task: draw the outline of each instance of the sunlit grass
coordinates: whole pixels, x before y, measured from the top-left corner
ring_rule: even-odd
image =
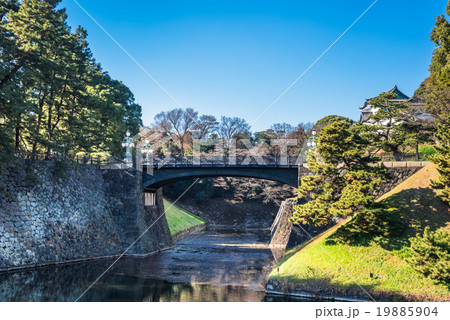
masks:
[[[199,217],[194,215],[191,213],[183,209],[178,206],[173,204],[165,199],[164,200],[164,207],[166,211],[166,217],[169,227],[172,236],[177,233],[194,226],[200,225],[205,223],[205,221]]]
[[[430,187],[430,179],[436,176],[434,166],[427,166],[411,177],[380,199],[390,206],[396,206],[403,219],[409,222],[409,228],[402,237],[395,238],[375,239],[368,244],[356,243],[351,245],[327,241],[340,226],[335,226],[306,245],[300,246],[290,251],[286,255],[273,270],[270,277],[283,283],[290,287],[300,287],[308,291],[346,295],[354,295],[369,299],[364,289],[376,298],[415,300],[450,300],[450,293],[448,287],[438,284],[414,270],[405,260],[402,256],[401,246],[408,245],[408,238],[423,230],[424,226],[430,226],[434,229],[444,228],[448,230],[449,221],[449,207],[439,201],[434,192]]]

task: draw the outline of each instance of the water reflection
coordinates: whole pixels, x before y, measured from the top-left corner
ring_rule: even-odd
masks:
[[[267,246],[267,235],[229,234],[207,233],[186,238],[176,244],[175,248],[147,258],[123,258],[95,285],[84,295],[81,301],[264,301],[285,301],[277,297],[265,298],[264,285],[267,275],[274,263],[272,252]],[[0,301],[75,301],[103,271],[109,267],[112,261],[99,261],[74,265],[58,266],[0,275]]]

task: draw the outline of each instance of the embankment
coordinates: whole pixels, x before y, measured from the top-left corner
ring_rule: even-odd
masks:
[[[450,301],[450,293],[447,286],[440,284],[418,272],[409,265],[405,258],[410,237],[422,232],[427,225],[433,230],[442,229],[450,233],[450,220],[449,207],[438,199],[434,190],[430,188],[430,180],[436,179],[437,173],[434,165],[429,165],[416,173],[379,199],[390,208],[398,208],[399,212],[393,213],[406,223],[406,229],[400,233],[395,235],[369,233],[365,231],[358,231],[351,219],[331,228],[313,239],[287,252],[283,259],[272,270],[266,291],[281,294],[302,294],[317,297],[346,297],[352,299],[374,300],[439,301]],[[351,242],[340,240],[344,233],[348,238],[351,232]]]
[[[112,257],[122,254],[148,227],[160,215],[162,204],[162,194],[158,193],[159,206],[144,207],[140,172],[132,169],[124,170],[100,170],[97,166],[85,165],[71,166],[42,161],[31,167],[24,165],[10,165],[3,170],[0,186],[2,190],[0,194],[0,271]],[[147,254],[171,246],[172,242],[164,216],[127,253],[132,254]]]
[[[173,242],[175,242],[187,236],[188,235],[206,230],[206,224],[204,220],[198,217],[174,204],[165,199],[164,198],[164,203],[165,213],[168,224],[172,238]]]

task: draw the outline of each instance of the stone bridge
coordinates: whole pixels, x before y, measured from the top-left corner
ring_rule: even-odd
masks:
[[[155,164],[143,163],[143,188],[148,191],[154,191],[168,184],[178,181],[196,178],[215,177],[243,177],[263,179],[275,181],[290,185],[298,188],[299,166],[293,162],[283,163],[268,162],[260,163],[247,163],[237,162],[232,164],[226,163],[193,163],[179,162],[181,163],[163,164]]]
[[[159,189],[164,186],[178,181],[198,178],[213,177],[243,177],[270,180],[280,182],[297,188],[299,184],[299,179],[304,173],[299,174],[299,170],[310,171],[302,165],[297,158],[290,158],[280,159],[273,157],[259,157],[255,159],[247,157],[234,157],[225,160],[196,158],[190,158],[172,159],[172,161],[165,161],[161,159],[153,159],[142,163],[143,174],[142,178],[143,188],[146,195],[146,205],[152,205],[152,202],[156,201],[153,195]]]
[[[276,157],[259,157],[254,158],[248,157],[212,158],[189,157],[164,159],[153,158],[149,161],[143,161],[134,166],[142,168],[142,188],[145,195],[145,206],[154,206],[156,201],[155,195],[158,189],[164,186],[178,181],[198,178],[213,177],[242,177],[262,179],[274,181],[286,184],[296,188],[298,187],[302,176],[311,174],[311,172],[303,162],[301,158],[288,157],[280,159]],[[386,193],[386,189],[390,189],[399,183],[419,169],[429,163],[425,161],[416,161],[408,162],[382,162],[390,170],[394,179],[381,191]]]

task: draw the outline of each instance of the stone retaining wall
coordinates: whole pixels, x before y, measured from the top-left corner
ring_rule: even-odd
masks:
[[[300,226],[291,224],[288,219],[292,216],[296,199],[288,199],[284,201],[285,206],[279,222],[272,235],[270,245],[272,247],[285,247],[290,248],[310,239],[312,237],[334,225],[338,221],[334,221],[326,226],[315,227],[308,225],[304,225]],[[376,198],[388,192],[404,181],[422,168],[422,166],[428,164],[428,162],[405,162],[399,163],[393,162],[383,163],[388,167],[391,179],[381,186],[380,191],[375,194]],[[299,167],[299,177],[312,174],[310,170],[304,167]]]
[[[380,191],[375,194],[377,198],[383,194],[388,192],[418,171],[431,162],[427,161],[415,161],[409,162],[403,161],[405,162],[382,162],[387,167],[391,177],[387,182],[381,186]],[[301,183],[301,178],[312,174],[312,171],[305,166],[299,166],[299,186]]]
[[[52,162],[39,162],[32,170],[36,179],[30,180],[26,172],[26,166],[7,166],[0,178],[0,222],[0,271],[44,265],[64,263],[117,256],[125,251],[134,240],[153,222],[154,216],[144,209],[141,183],[139,173],[134,170],[99,170],[96,166],[86,165],[70,166],[62,169]],[[158,236],[155,232],[148,232],[127,252],[133,254],[147,254],[171,245],[171,240],[152,239]],[[164,217],[157,222],[161,225],[168,225]],[[167,239],[167,235],[163,234],[161,239]]]
[[[289,220],[293,214],[294,206],[297,202],[297,199],[286,199],[282,204],[280,208],[281,212],[277,213],[281,216],[275,218],[280,218],[274,229],[271,236],[270,247],[286,247],[290,237],[292,229],[292,224]]]
[[[202,224],[193,226],[186,229],[180,231],[176,233],[172,236],[172,239],[174,243],[191,234],[192,234],[207,230],[206,229],[206,224],[204,223]]]

